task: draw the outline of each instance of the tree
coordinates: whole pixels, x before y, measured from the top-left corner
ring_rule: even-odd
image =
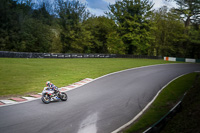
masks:
[[[112,31],[114,32],[110,32],[106,37],[107,37],[106,47],[107,46],[108,53],[113,54],[125,54],[125,46],[122,40],[122,39],[117,32],[118,31]]]
[[[168,56],[185,57],[187,48],[187,44],[185,42],[187,41],[188,37],[184,32],[185,30],[183,22],[180,20],[179,16],[173,13],[173,10],[169,10],[168,12],[168,8],[165,6],[155,11],[154,12],[151,18],[151,19],[154,23],[154,30],[152,30],[152,35],[156,36],[155,37],[155,40],[151,46],[151,50],[155,51],[154,52],[154,55],[159,56]],[[153,50],[152,48],[153,46]]]
[[[1,34],[0,43],[0,49],[3,50],[14,51],[41,52],[49,52],[52,46],[52,33],[51,28],[46,22],[50,21],[51,16],[46,10],[44,6],[40,9],[32,9],[32,4],[31,0],[24,0],[20,2],[15,1],[11,0],[3,0],[2,2],[2,6],[0,6],[1,15],[0,20],[0,36]],[[37,12],[37,15],[33,14]]]
[[[51,49],[52,45],[52,41],[53,33],[50,29],[50,26],[46,25],[44,25],[41,21],[31,18],[26,18],[23,25],[23,32],[21,32],[22,39],[21,44],[23,45],[24,49],[24,51],[31,52],[49,52]]]
[[[32,10],[31,7],[27,6],[24,2],[24,4],[19,4],[15,1],[11,0],[2,0],[0,6],[0,13],[1,11],[0,20],[0,48],[1,50],[18,51],[23,50],[21,42],[20,32],[22,31],[23,21],[24,17],[28,15],[29,15]]]
[[[87,39],[84,39],[82,35],[86,35],[85,37],[87,38],[89,33],[84,34],[83,31],[85,31],[80,23],[88,17],[89,13],[86,9],[86,5],[83,4],[76,0],[71,1],[69,0],[63,1],[65,0],[57,0],[57,6],[58,4],[57,11],[60,18],[59,21],[62,29],[61,34],[61,39],[63,46],[63,51],[61,52],[83,52],[84,48],[84,44],[87,42],[81,42],[84,41],[82,40],[87,41]],[[80,41],[81,40],[83,41]]]
[[[196,59],[200,59],[200,51],[199,53],[200,49],[200,28],[198,29],[195,27],[191,27],[190,31],[189,32],[189,47],[187,49],[188,53],[187,51],[187,57],[196,58]]]
[[[50,14],[47,10],[46,4],[44,3],[42,3],[42,6],[36,10],[34,10],[32,16],[34,19],[38,19],[38,20],[42,21],[42,23],[50,26],[53,25],[54,21],[54,17],[55,16],[51,15]]]
[[[180,15],[180,16],[184,22],[185,23],[185,27],[187,27],[191,24],[189,23],[196,23],[200,24],[200,0],[174,0],[176,3],[178,7],[176,8],[175,9],[176,13]],[[172,1],[170,0],[165,0],[168,1]]]
[[[151,14],[151,10],[153,6],[152,2],[149,2],[149,0],[121,0],[123,1],[118,1],[114,4],[113,5],[109,5],[109,8],[110,12],[106,14],[111,18],[115,20],[118,26],[118,31],[122,37],[123,42],[126,46],[126,54],[147,54],[147,50],[150,46],[149,43],[152,39],[150,35],[151,23],[149,19],[149,15]]]
[[[100,16],[98,17],[91,17],[87,19],[87,20],[83,22],[83,26],[87,29],[86,30],[91,32],[91,35],[90,44],[88,47],[89,51],[93,52],[94,53],[124,53],[123,49],[124,45],[121,38],[117,32],[117,26],[114,21],[104,16]],[[122,46],[122,48],[119,47]]]
[[[199,33],[200,19],[200,0],[174,0],[176,3],[178,7],[174,9],[176,14],[182,19],[185,25],[185,35],[188,36],[188,40],[185,43],[186,48],[185,46],[186,52],[185,54],[187,57],[194,58],[199,58],[199,55],[197,51],[198,50],[200,49],[200,42],[198,41],[199,37]]]

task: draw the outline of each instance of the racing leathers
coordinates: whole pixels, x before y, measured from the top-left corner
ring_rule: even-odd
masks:
[[[54,90],[54,93],[58,96],[59,95],[58,86],[57,88],[54,84],[50,83],[50,85],[48,87],[52,90]]]

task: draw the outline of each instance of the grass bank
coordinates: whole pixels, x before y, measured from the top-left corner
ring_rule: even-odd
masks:
[[[182,109],[180,113],[179,113],[171,120],[169,122],[162,131],[161,133],[200,133],[199,121],[200,115],[200,74],[199,72],[197,79],[196,77],[196,82],[193,87],[189,90],[187,94],[184,98],[182,104]]]
[[[195,79],[197,75],[197,73],[192,73],[183,76],[177,79],[168,85],[159,95],[153,103],[145,113],[131,126],[126,129],[127,130],[122,132],[126,133],[140,133],[142,132],[158,121],[162,117],[180,100],[185,92],[192,87],[195,81]]]
[[[96,78],[103,75],[114,72],[130,68],[158,64],[165,64],[170,62],[165,61],[161,60],[139,59],[121,59],[117,58],[91,59],[34,59],[12,58],[0,58],[0,97],[4,96],[17,95],[23,95],[28,93],[32,93],[41,92],[45,85],[46,81],[50,81],[59,87],[67,85],[81,80],[85,78]]]

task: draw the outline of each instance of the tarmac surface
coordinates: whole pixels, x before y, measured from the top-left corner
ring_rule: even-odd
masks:
[[[160,89],[173,79],[183,74],[190,73],[196,71],[200,71],[200,64],[168,64],[164,65],[159,65],[132,69],[108,75],[97,79],[89,83],[74,90],[67,92],[68,96],[68,101],[64,102],[62,101],[45,104],[40,99],[15,105],[5,106],[0,108],[0,132],[5,133],[76,133],[110,133],[131,120],[151,101]]]

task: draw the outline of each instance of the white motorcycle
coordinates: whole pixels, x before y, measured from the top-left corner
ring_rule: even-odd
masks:
[[[51,89],[47,87],[44,87],[44,90],[42,92],[42,96],[41,100],[46,104],[48,104],[53,101],[57,101],[62,100],[63,101],[67,101],[68,97],[66,93],[64,92],[60,92],[57,88],[57,92],[55,94],[54,90]]]

